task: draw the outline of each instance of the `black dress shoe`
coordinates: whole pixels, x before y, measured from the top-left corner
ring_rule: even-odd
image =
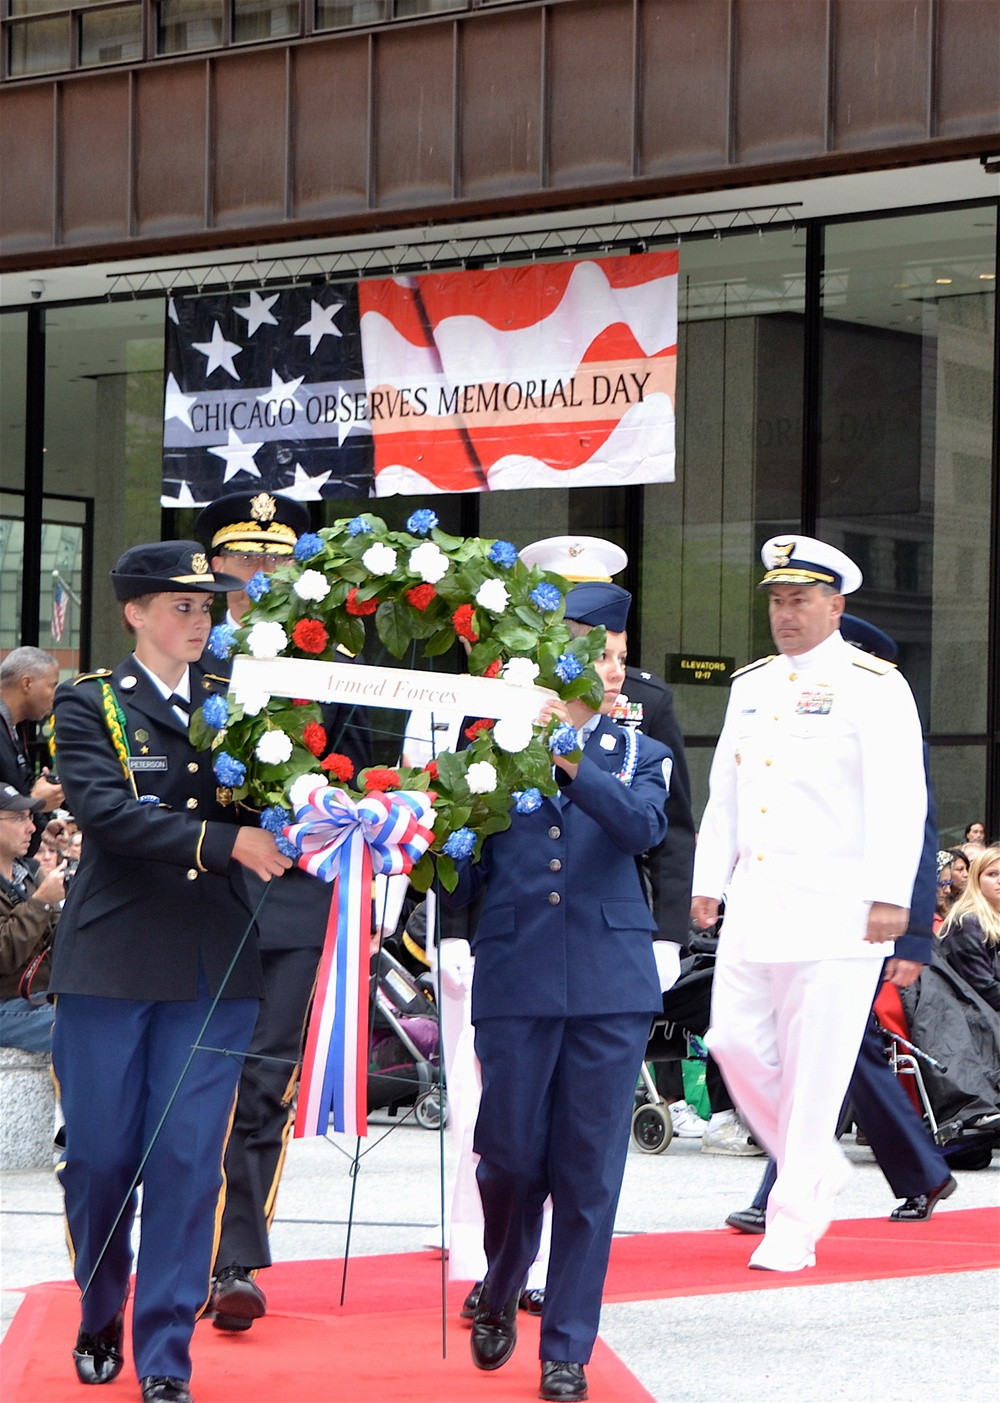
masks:
[[[728,1225],[745,1234],[762,1234],[765,1230],[765,1210],[752,1206],[746,1209],[734,1211],[725,1220]]]
[[[583,1366],[577,1362],[559,1361],[543,1361],[541,1367],[541,1383],[538,1396],[544,1400],[552,1400],[558,1403],[562,1400],[586,1400],[588,1396],[587,1384]]]
[[[243,1266],[234,1264],[225,1268],[218,1273],[214,1280],[211,1299],[211,1309],[214,1314],[213,1324],[217,1329],[232,1332],[249,1330],[254,1320],[266,1314],[266,1297]]]
[[[122,1370],[124,1361],[122,1346],[124,1330],[123,1310],[94,1335],[80,1329],[73,1351],[73,1357],[77,1375],[81,1383],[91,1385],[105,1384],[114,1380]]]
[[[890,1214],[889,1221],[904,1222],[913,1222],[929,1220],[937,1203],[951,1196],[957,1187],[957,1182],[953,1176],[949,1176],[937,1189],[928,1194],[920,1194],[907,1199]]]
[[[469,1292],[463,1303],[460,1313],[461,1319],[470,1321],[474,1318],[483,1287],[483,1281],[477,1281]]]
[[[517,1342],[517,1314],[520,1292],[515,1293],[500,1311],[494,1310],[484,1288],[481,1292],[472,1322],[471,1350],[474,1364],[482,1370],[497,1370],[510,1359]]]
[[[544,1289],[526,1289],[521,1293],[519,1301],[519,1309],[530,1315],[539,1316],[543,1313],[545,1294]]]
[[[186,1380],[169,1376],[148,1376],[140,1380],[143,1403],[194,1403]]]

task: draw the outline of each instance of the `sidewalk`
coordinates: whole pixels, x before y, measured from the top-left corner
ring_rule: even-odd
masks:
[[[958,1273],[769,1291],[759,1290],[613,1305],[603,1311],[602,1335],[656,1399],[669,1403],[835,1403],[970,1403],[1000,1395],[997,1349],[998,1273]],[[357,1180],[351,1255],[421,1251],[439,1232],[439,1136],[377,1115]],[[702,1155],[699,1142],[675,1140],[659,1157],[630,1151],[616,1229],[621,1234],[719,1229],[728,1211],[749,1203],[765,1161]],[[344,1255],[352,1182],[344,1141],[292,1141],[272,1238],[275,1259],[311,1259]],[[4,1330],[21,1300],[18,1287],[69,1277],[57,1181],[46,1171],[20,1171],[3,1176],[0,1221]],[[838,1204],[838,1218],[886,1217],[896,1203],[868,1150],[843,1142],[857,1172]],[[987,1171],[959,1173],[959,1189],[935,1214],[996,1205],[1000,1196],[1000,1159]],[[66,1350],[68,1399],[78,1394],[66,1342],[52,1341]],[[466,1347],[458,1322],[449,1332],[449,1350]],[[909,1235],[922,1231],[920,1225],[899,1225],[901,1252]]]

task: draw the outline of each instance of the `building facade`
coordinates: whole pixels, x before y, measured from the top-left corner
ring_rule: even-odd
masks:
[[[805,529],[837,542],[863,565],[865,585],[851,606],[896,636],[928,732],[943,837],[955,839],[973,818],[1000,832],[1000,365],[996,291],[1000,149],[1000,6],[992,0],[103,0],[0,0],[0,649],[25,641],[54,649],[67,669],[114,661],[122,645],[103,583],[111,562],[132,541],[190,533],[192,512],[159,507],[165,313],[169,296],[680,247],[676,482],[666,484],[471,494],[433,499],[446,527],[516,541],[569,529],[611,536],[629,549],[633,656],[674,683],[699,799],[726,702],[725,670],[770,650],[764,607],[754,588],[760,542],[781,529]],[[374,508],[400,525],[416,499],[386,498]],[[358,508],[330,498],[313,505],[317,525]],[[58,586],[66,624],[54,639],[53,590]]]

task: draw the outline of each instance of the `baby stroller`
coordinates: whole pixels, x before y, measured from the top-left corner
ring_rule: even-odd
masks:
[[[659,1154],[668,1147],[673,1137],[673,1124],[666,1100],[660,1094],[655,1081],[652,1064],[673,1061],[704,1061],[705,1053],[699,1040],[708,1026],[717,939],[700,934],[691,941],[693,953],[682,961],[680,977],[664,996],[664,1016],[653,1021],[645,1062],[641,1066],[631,1127],[632,1140],[638,1150],[647,1154]]]
[[[447,1121],[447,1105],[440,1077],[437,1011],[432,999],[433,982],[427,975],[416,979],[384,948],[372,960],[372,1034],[369,1054],[368,1110],[385,1109],[394,1117],[401,1107],[413,1107],[414,1118],[421,1128],[435,1130]]]

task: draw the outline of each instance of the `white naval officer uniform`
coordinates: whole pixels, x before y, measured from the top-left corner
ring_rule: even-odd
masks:
[[[833,1137],[885,956],[892,954],[892,945],[864,942],[868,911],[873,901],[908,907],[922,844],[926,797],[919,719],[910,689],[892,665],[856,652],[835,632],[807,654],[765,659],[735,673],[725,722],[711,770],[709,802],[699,831],[693,892],[726,899],[726,913],[714,980],[712,1022],[707,1038],[737,1105],[778,1165],[778,1178],[769,1198],[766,1234],[751,1264],[789,1269],[812,1264],[816,1242],[830,1222],[834,1197],[844,1183],[846,1165]]]

